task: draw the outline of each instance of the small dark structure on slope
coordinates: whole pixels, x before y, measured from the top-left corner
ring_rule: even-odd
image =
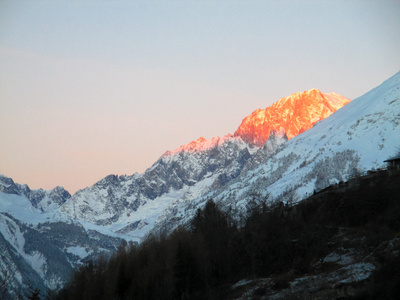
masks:
[[[400,156],[398,157],[397,157],[385,160],[384,163],[385,161],[388,165],[388,169],[395,169],[400,170]]]

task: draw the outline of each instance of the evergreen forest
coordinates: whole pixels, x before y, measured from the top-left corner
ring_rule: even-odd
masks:
[[[228,299],[239,297],[232,292],[232,286],[242,279],[273,278],[272,290],[278,291],[289,287],[292,279],[315,273],[322,274],[336,265],[324,263],[324,258],[333,251],[351,244],[361,253],[372,253],[372,260],[377,267],[368,279],[358,283],[353,283],[354,293],[344,299],[396,299],[400,292],[400,262],[399,251],[375,251],[385,242],[398,240],[400,232],[400,173],[386,171],[353,179],[353,183],[342,183],[326,189],[295,205],[279,202],[272,203],[255,195],[248,201],[246,214],[239,218],[224,211],[211,199],[196,214],[188,226],[176,228],[172,233],[148,236],[140,245],[124,243],[112,257],[101,257],[82,266],[75,272],[66,286],[58,292],[49,293],[48,298],[55,299]],[[259,288],[253,298],[266,299],[270,291]],[[298,295],[293,295],[293,299],[306,299]]]

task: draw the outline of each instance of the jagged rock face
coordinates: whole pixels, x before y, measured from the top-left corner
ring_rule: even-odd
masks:
[[[7,194],[11,194],[25,196],[29,199],[33,207],[39,209],[43,212],[56,209],[66,202],[71,196],[69,192],[62,187],[59,186],[51,190],[47,191],[43,190],[44,189],[31,190],[28,185],[25,184],[23,185],[16,183],[10,178],[0,175],[0,191]]]
[[[168,152],[162,156],[157,167],[162,166],[166,174],[174,174],[173,178],[178,178],[179,182],[171,182],[175,184],[174,189],[179,189],[186,185],[190,186],[214,174],[222,174],[227,179],[236,177],[246,162],[251,156],[249,150],[249,146],[241,139],[228,135],[222,138],[217,137],[208,141],[207,139],[201,138],[179,148],[172,152]]]
[[[130,176],[125,176],[109,175],[93,185],[77,192],[61,207],[61,210],[76,219],[88,221],[100,225],[106,225],[115,222],[122,213],[126,211],[134,212],[141,203],[140,187],[137,182],[138,174]]]
[[[250,169],[252,169],[266,161],[270,157],[280,148],[280,146],[287,142],[288,140],[286,133],[283,129],[279,133],[272,130],[267,141],[265,142],[264,146],[257,151],[247,162],[245,166],[242,171],[242,173]]]
[[[109,175],[92,186],[78,192],[62,206],[62,210],[75,218],[92,222],[101,225],[109,225],[117,221],[121,216],[136,212],[141,206],[174,190],[178,191],[186,187],[190,187],[207,178],[212,178],[211,185],[222,186],[239,175],[243,167],[251,156],[249,150],[249,145],[239,138],[229,135],[225,137],[208,140],[201,138],[173,151],[168,151],[143,174],[135,174],[131,176],[123,176]]]
[[[5,176],[0,176],[0,191],[9,194],[13,194],[18,195],[20,194],[20,190],[18,186],[16,185],[12,179]]]
[[[234,134],[240,137],[247,142],[262,147],[269,137],[271,131],[285,131],[287,135],[288,140],[311,128],[317,122],[328,117],[338,109],[350,102],[350,100],[340,95],[334,93],[326,94],[322,93],[317,89],[313,89],[308,91],[293,94],[288,97],[282,98],[271,106],[263,110],[258,109],[244,119]]]

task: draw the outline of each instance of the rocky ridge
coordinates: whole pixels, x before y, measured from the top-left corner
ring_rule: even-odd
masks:
[[[47,212],[58,208],[68,200],[71,196],[69,192],[60,186],[48,191],[42,190],[44,189],[31,190],[28,185],[24,184],[22,185],[14,182],[12,179],[2,175],[0,175],[0,191],[7,194],[11,194],[24,196],[29,199],[33,207],[39,209],[43,212]]]

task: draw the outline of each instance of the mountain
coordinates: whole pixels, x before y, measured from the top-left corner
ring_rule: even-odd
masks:
[[[355,178],[351,181],[326,188],[295,205],[286,205],[280,202],[267,205],[262,202],[248,201],[249,209],[240,222],[232,222],[233,212],[224,212],[210,199],[203,209],[199,209],[186,228],[180,227],[169,235],[152,236],[139,246],[122,249],[107,262],[94,263],[94,268],[80,268],[72,280],[59,294],[61,299],[75,299],[77,294],[93,299],[305,299],[398,299],[400,283],[399,222],[400,204],[398,197],[400,190],[400,168],[392,167]]]
[[[252,156],[261,157],[269,157],[287,138],[285,128],[289,129],[293,127],[283,127],[279,126],[279,130],[271,129],[271,139],[266,139],[267,143],[255,143],[244,140],[242,136],[228,134],[223,137],[218,137],[208,140],[202,137],[178,148],[173,151],[167,151],[148,169],[142,174],[135,174],[131,176],[122,176],[110,175],[90,187],[79,191],[69,199],[61,208],[63,212],[76,219],[104,226],[117,233],[129,234],[134,240],[138,241],[152,229],[159,215],[163,213],[168,206],[174,207],[176,201],[183,201],[201,197],[211,190],[222,188],[239,175]],[[282,99],[275,103],[269,111],[277,114],[274,120],[284,115],[288,124],[302,116],[301,125],[303,129],[311,127],[314,123],[328,115],[341,106],[346,104],[349,100],[342,96],[335,94],[323,94],[317,90],[312,90],[302,93],[298,93]],[[255,126],[247,128],[247,134],[251,135],[257,127],[255,122]],[[238,128],[242,131],[244,136],[244,126]],[[297,133],[291,131],[292,136]]]
[[[239,127],[233,135],[241,137],[246,142],[262,147],[268,139],[271,131],[285,131],[288,138],[288,140],[309,129],[317,122],[328,117],[337,110],[351,101],[343,96],[334,93],[326,94],[321,92],[317,89],[313,89],[302,93],[296,93],[284,98],[282,98],[266,109],[258,109],[244,119]]]
[[[15,182],[10,178],[0,175],[0,191],[7,194],[12,194],[17,195],[24,196],[29,200],[33,207],[39,209],[43,212],[47,212],[59,208],[63,204],[71,197],[70,193],[63,188],[59,186],[49,191],[45,191],[42,189],[35,190],[31,190],[28,185],[21,185]]]
[[[217,138],[207,141],[203,138],[181,147],[173,151],[168,151],[154,164],[142,174],[135,174],[131,176],[123,176],[109,175],[92,186],[79,191],[70,198],[60,209],[64,213],[76,219],[103,226],[117,233],[129,234],[133,240],[139,241],[151,229],[159,214],[177,199],[184,198],[193,191],[199,196],[208,190],[209,186],[220,186],[237,176],[254,150],[239,138],[231,136]]]
[[[115,252],[123,240],[110,232],[106,232],[101,228],[89,225],[85,226],[59,211],[59,207],[72,196],[62,188],[58,187],[50,191],[38,190],[32,190],[26,185],[17,184],[10,178],[0,175],[0,299],[18,299],[30,288],[38,288],[43,292],[49,289],[58,289],[65,284],[73,270],[82,264],[102,254],[109,254]]]
[[[212,197],[223,209],[238,213],[243,212],[249,199],[255,198],[296,202],[329,185],[345,180],[358,173],[383,166],[383,160],[397,153],[400,118],[399,73],[394,76],[375,89],[332,113],[335,109],[349,101],[342,96],[334,94],[323,94],[317,90],[313,90],[283,98],[276,103],[274,109],[259,110],[244,119],[235,134],[208,140],[200,138],[173,151],[167,151],[148,169],[142,174],[136,173],[130,176],[109,175],[92,186],[79,191],[70,197],[59,188],[50,193],[43,191],[30,191],[27,186],[15,184],[5,177],[0,182],[0,187],[1,246],[8,254],[2,257],[2,270],[13,267],[18,273],[13,286],[26,288],[31,277],[47,288],[59,287],[65,280],[64,275],[68,273],[66,263],[63,268],[50,267],[53,256],[58,261],[68,262],[71,269],[100,253],[110,253],[116,249],[123,239],[139,242],[150,233],[167,232],[185,223]],[[257,129],[265,127],[268,136],[263,143]],[[271,123],[282,119],[286,120],[276,126]],[[301,102],[308,103],[307,109],[302,108]],[[76,232],[77,240],[67,232]],[[247,126],[254,116],[254,126]],[[30,194],[44,194],[36,199]],[[278,115],[272,118],[273,111]],[[35,270],[54,270],[40,272]],[[313,94],[318,99],[312,100]],[[50,244],[55,247],[44,247]],[[329,114],[327,118],[317,122]]]
[[[400,71],[379,86],[362,96],[354,100],[327,118],[317,123],[314,127],[282,144],[271,155],[262,155],[263,147],[259,150],[247,161],[240,174],[224,187],[209,191],[201,197],[194,197],[186,201],[182,201],[167,209],[155,225],[155,231],[162,231],[174,229],[177,224],[185,224],[196,212],[196,208],[204,206],[209,197],[213,199],[226,210],[243,211],[249,199],[257,198],[262,199],[266,198],[270,201],[297,202],[318,191],[330,185],[351,179],[354,175],[364,173],[370,170],[381,168],[385,166],[384,160],[400,154]]]
[[[207,140],[200,138],[173,151],[167,151],[148,169],[142,174],[127,176],[109,175],[90,187],[79,191],[72,196],[60,186],[50,191],[32,190],[26,185],[21,185],[4,176],[0,177],[0,230],[2,237],[0,242],[3,252],[0,277],[7,277],[6,270],[14,270],[10,285],[14,291],[32,286],[52,289],[60,287],[65,281],[73,268],[101,253],[109,253],[115,250],[123,239],[139,242],[152,229],[159,218],[170,211],[183,215],[184,211],[175,211],[179,203],[184,203],[195,210],[196,202],[191,201],[205,195],[212,191],[222,189],[241,174],[250,161],[254,163],[260,162],[273,154],[287,140],[286,129],[282,127],[269,133],[269,137],[265,144],[249,142],[237,135],[228,135]],[[309,91],[307,107],[313,118],[303,118],[302,127],[310,127],[334,108],[340,107],[335,102],[345,104],[344,97],[334,94],[330,99],[331,104],[321,101],[323,94]],[[285,110],[298,111],[303,99],[292,95],[293,99],[282,106]],[[312,102],[313,95],[321,99]],[[246,134],[252,134],[249,128]]]

